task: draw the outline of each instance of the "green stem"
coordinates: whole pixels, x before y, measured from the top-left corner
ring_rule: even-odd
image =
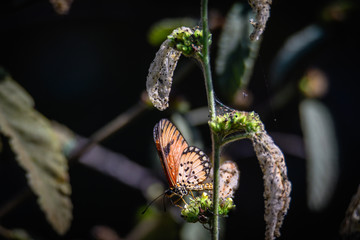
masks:
[[[208,0],[201,0],[201,12],[203,35],[203,48],[201,58],[201,62],[203,69],[208,103],[210,115],[211,120],[215,120],[216,116],[215,105],[215,96],[213,87],[210,63],[209,44],[210,44],[209,39],[210,33],[208,25]],[[212,240],[219,240],[219,218],[218,214],[219,210],[219,179],[220,157],[220,140],[219,136],[212,132],[212,139],[213,159],[214,179],[213,200],[214,208],[213,223]]]
[[[209,39],[210,33],[208,25],[208,1],[206,0],[202,0],[201,9],[202,19],[203,37],[204,41],[203,42],[203,47],[201,59],[205,81],[207,96],[208,103],[210,112],[211,120],[215,119],[216,114],[215,109],[215,96],[212,81],[211,69],[210,64],[209,44]]]
[[[231,142],[234,142],[235,141],[244,139],[252,137],[251,136],[251,134],[247,133],[243,133],[234,135],[224,138],[221,142],[221,146],[223,146]]]
[[[213,187],[213,199],[214,211],[213,220],[212,239],[214,240],[218,240],[220,234],[219,229],[219,180],[220,176],[219,172],[220,166],[220,151],[221,153],[220,144],[220,139],[216,134],[212,133],[213,153],[213,160],[214,158],[213,165],[213,182],[214,180]]]

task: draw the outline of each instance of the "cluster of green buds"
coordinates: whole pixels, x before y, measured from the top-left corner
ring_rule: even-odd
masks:
[[[194,223],[198,221],[203,224],[210,223],[210,219],[214,212],[213,203],[209,197],[204,191],[201,196],[195,197],[195,199],[190,198],[190,203],[185,205],[181,212],[181,216],[188,222]],[[233,202],[232,198],[227,198],[226,200],[222,201],[219,206],[219,216],[227,216],[227,215],[231,209],[235,208],[235,204]]]
[[[254,112],[236,111],[232,111],[234,112],[229,112],[222,115],[217,115],[215,119],[209,121],[209,125],[213,132],[223,134],[224,137],[232,133],[237,132],[254,133],[262,130],[262,123],[258,115]]]
[[[196,53],[201,54],[202,47],[203,43],[203,31],[197,28],[193,29],[186,27],[181,27],[176,29],[167,37],[170,41],[170,46],[177,50],[183,52],[181,53],[188,57],[192,56]],[[208,40],[211,41],[211,39]]]
[[[230,210],[234,209],[236,207],[234,203],[232,197],[231,199],[230,197],[222,201],[221,202],[219,206],[219,215],[222,216],[227,216]]]

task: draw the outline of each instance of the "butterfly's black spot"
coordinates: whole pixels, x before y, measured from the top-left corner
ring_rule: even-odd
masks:
[[[180,163],[180,166],[183,167],[183,165],[184,164]]]
[[[190,163],[191,164],[193,164],[192,160]]]
[[[194,175],[194,179],[197,179],[199,177],[195,176]]]
[[[195,174],[195,171],[192,171],[192,174]]]
[[[192,182],[188,181],[186,182],[189,184]]]
[[[189,167],[188,167],[184,170],[187,171],[189,170]]]
[[[179,172],[179,176],[182,176],[181,172],[180,174]]]
[[[173,140],[169,142],[163,149],[163,151],[165,156],[168,156],[170,152],[170,148],[174,141]]]

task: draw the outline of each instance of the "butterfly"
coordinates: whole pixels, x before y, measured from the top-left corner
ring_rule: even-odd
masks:
[[[191,145],[190,147],[180,132],[173,123],[166,119],[162,119],[154,127],[153,135],[161,162],[163,168],[170,188],[164,193],[168,196],[171,197],[175,195],[181,198],[189,194],[189,191],[193,190],[197,191],[206,190],[212,190],[213,187],[212,183],[202,183],[208,178],[211,166],[209,157],[204,152],[198,148]]]

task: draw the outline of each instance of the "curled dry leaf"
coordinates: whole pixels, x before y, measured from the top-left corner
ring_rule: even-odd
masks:
[[[287,176],[287,169],[283,154],[277,145],[276,146],[272,139],[262,127],[262,131],[253,134],[251,139],[263,173],[264,185],[265,211],[264,218],[266,222],[265,240],[271,240],[280,236],[280,228],[289,207],[290,201],[291,184]]]
[[[181,52],[174,49],[169,45],[170,41],[168,39],[163,42],[154,59],[150,66],[149,71],[147,78],[146,86],[149,97],[151,101],[155,107],[162,111],[166,109],[169,105],[169,95],[171,90],[173,73],[174,73],[177,63],[181,55]]]
[[[29,184],[33,191],[38,197],[38,202],[41,208],[45,213],[48,220],[55,230],[60,234],[64,234],[70,226],[72,218],[72,205],[70,200],[71,188],[69,181],[67,161],[62,153],[60,144],[47,119],[38,112],[33,109],[33,101],[29,95],[15,82],[8,76],[0,80],[0,131],[10,139],[10,145],[17,156],[17,160],[21,167],[23,167],[27,173],[27,177]]]

